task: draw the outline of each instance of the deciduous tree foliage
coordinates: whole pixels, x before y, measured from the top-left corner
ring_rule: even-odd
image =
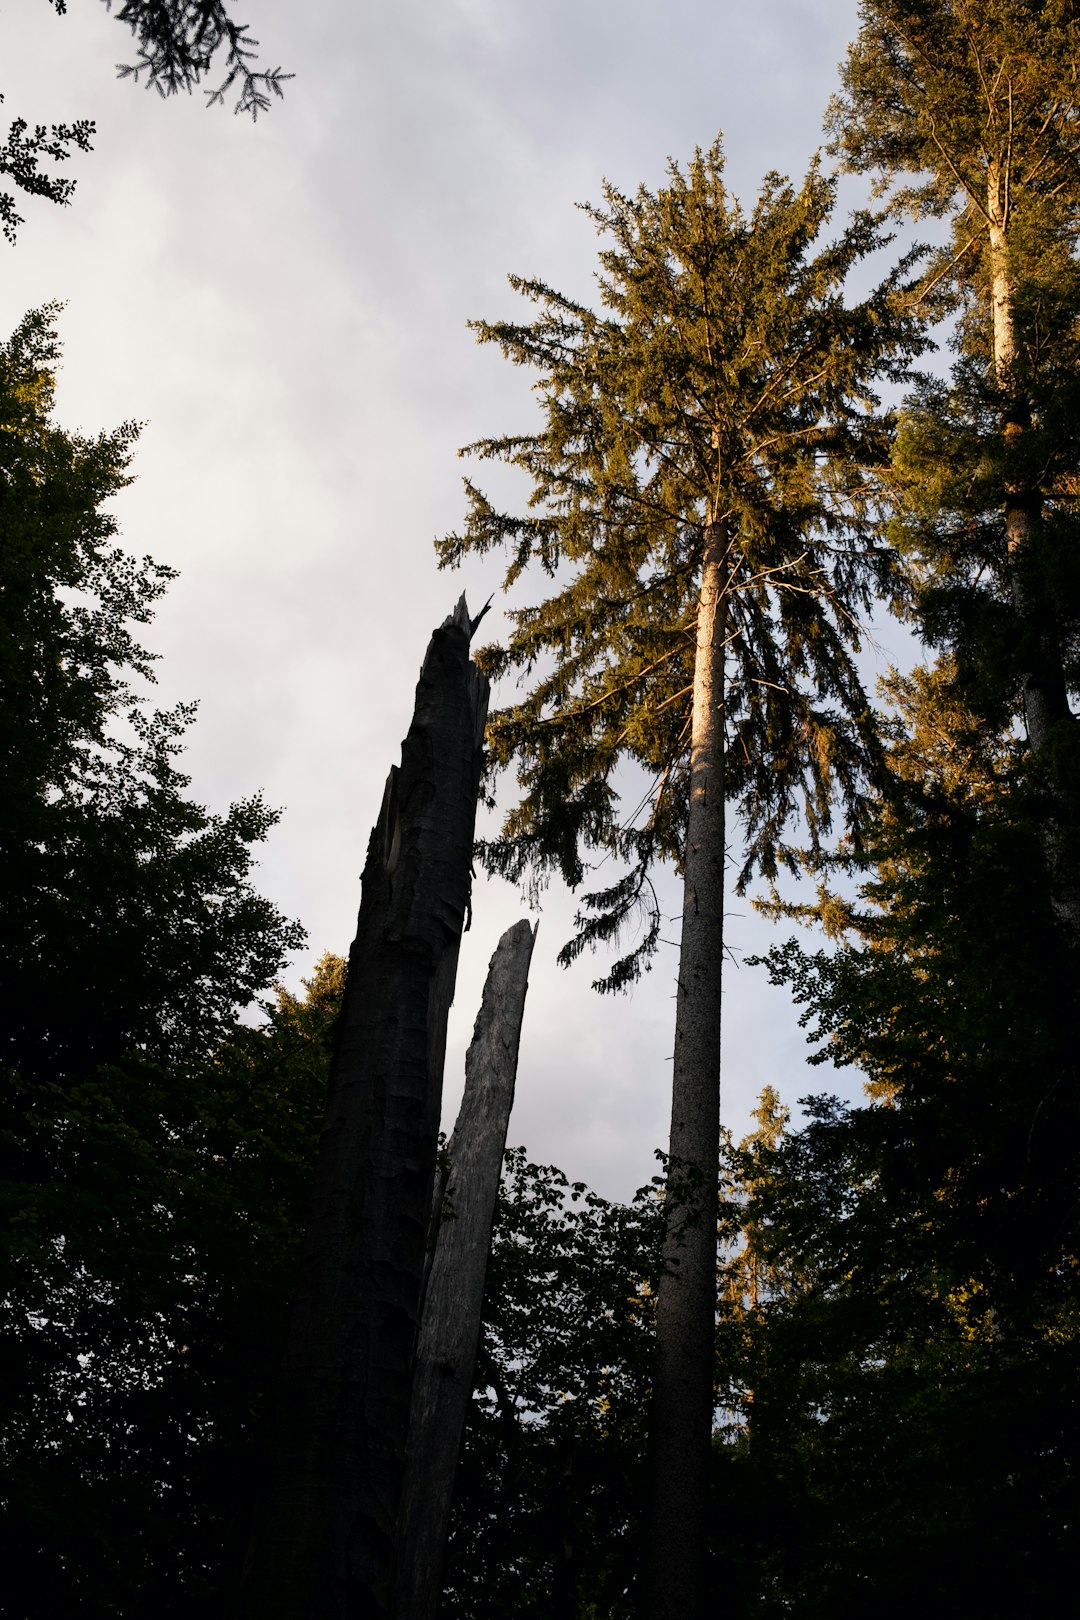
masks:
[[[534,1165],[520,1147],[506,1154],[487,1276],[477,1384],[459,1470],[441,1611],[447,1620],[502,1620],[511,1616],[632,1616],[639,1563],[646,1419],[651,1363],[654,1287],[661,1264],[663,1214],[658,1181],[641,1190],[630,1205],[607,1202],[552,1167]]]
[[[77,1088],[17,1096],[15,1133],[22,1150],[16,1182],[5,1164],[4,1215],[12,1234],[4,1256],[3,1532],[11,1587],[32,1595],[25,1616],[197,1616],[220,1612],[239,1570],[260,1463],[257,1443],[266,1394],[280,1353],[323,1105],[332,1021],[341,989],[342,961],[330,958],[318,967],[304,998],[278,994],[262,1028],[237,1030],[204,1061],[177,1066],[133,1059],[97,1071]]]
[[[0,176],[6,176],[23,194],[42,197],[60,204],[68,204],[75,187],[76,180],[42,168],[42,162],[64,163],[75,151],[91,151],[95,124],[85,119],[30,127],[25,118],[17,117],[10,124],[0,152]],[[10,244],[15,242],[18,227],[26,221],[17,209],[15,197],[9,191],[0,191],[0,229]]]
[[[726,190],[719,142],[657,192],[625,197],[610,185],[593,217],[609,245],[601,252],[601,314],[534,282],[513,281],[543,311],[531,325],[477,323],[478,336],[535,371],[544,421],[539,431],[483,441],[472,452],[522,468],[532,481],[532,516],[500,514],[471,483],[468,525],[440,548],[444,563],[503,545],[511,554],[508,586],[532,563],[556,582],[547,600],[513,612],[509,643],[485,653],[492,674],[520,671],[531,683],[524,699],[494,716],[490,736],[496,770],[515,762],[523,796],[484,858],[511,879],[556,869],[576,888],[591,854],[613,854],[630,867],[610,888],[587,895],[579,933],[562,958],[614,937],[636,909],[647,915],[646,936],[599,985],[609,990],[629,984],[656,942],[660,919],[648,899],[652,861],[669,856],[683,871],[685,893],[676,1018],[669,1200],[669,1268],[660,1286],[653,1430],[655,1480],[646,1607],[651,1615],[703,1612],[711,1420],[726,801],[735,802],[744,833],[741,883],[785,859],[781,833],[798,810],[816,848],[839,798],[857,836],[862,789],[876,750],[869,709],[854,663],[859,614],[888,569],[873,539],[877,469],[886,455],[889,425],[876,415],[874,389],[883,376],[902,376],[916,336],[895,305],[906,262],[864,301],[846,302],[846,276],[882,239],[866,214],[827,240],[834,186],[814,167],[799,189],[771,174],[748,212]],[[652,778],[638,815],[622,819],[612,773],[630,760]]]
[[[264,837],[276,817],[257,796],[214,816],[183,796],[187,782],[174,763],[192,707],[150,712],[135,688],[152,678],[152,659],[135,639],[171,573],[148,559],[137,561],[115,544],[116,521],[102,506],[128,482],[127,466],[137,430],[132,423],[92,439],[63,432],[51,418],[56,345],[53,308],[30,315],[0,352],[0,520],[4,532],[0,730],[6,764],[0,825],[0,906],[5,968],[3,1059],[30,1079],[75,1076],[137,1048],[162,1057],[203,1050],[231,1023],[233,1013],[267,985],[299,933],[250,888],[251,845]]]
[[[234,1511],[227,1488],[261,1375],[279,1308],[275,1268],[290,1261],[297,1175],[304,1177],[323,1084],[292,1037],[292,1021],[318,1017],[282,1001],[269,1035],[238,1030],[237,1014],[265,989],[301,933],[251,888],[252,847],[275,819],[258,797],[213,815],[189,799],[174,759],[189,710],[153,714],[138,700],[153,663],[137,639],[170,572],[120,550],[106,502],[126,484],[134,427],[89,438],[64,432],[52,418],[55,310],[30,315],[0,351],[0,745],[5,763],[0,799],[0,1002],[3,1402],[1,1424],[10,1589],[33,1594],[34,1613],[194,1613],[221,1584],[223,1524]]]

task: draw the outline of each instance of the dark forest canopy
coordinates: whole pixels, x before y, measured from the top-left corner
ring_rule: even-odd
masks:
[[[303,933],[252,888],[253,849],[277,819],[257,795],[215,815],[189,798],[176,759],[192,708],[155,712],[144,700],[154,663],[139,641],[171,571],[121,549],[106,502],[127,484],[134,426],[88,437],[64,432],[52,418],[56,309],[31,313],[0,350],[0,841],[0,1209],[0,1290],[5,1320],[0,1417],[6,1530],[19,1550],[20,1590],[36,1593],[36,1613],[131,1612],[194,1559],[184,1590],[200,1590],[203,1527],[229,1512],[230,1442],[265,1376],[283,1284],[266,1285],[289,1256],[289,1225],[303,1188],[324,1078],[297,1049],[296,1020],[317,1032],[322,989],[307,1012],[280,998],[265,1036],[240,1027],[239,1014],[266,991]],[[231,1384],[239,1401],[228,1416],[209,1395]]]
[[[495,764],[524,767],[522,840],[487,852],[512,870],[559,864],[583,880],[579,830],[626,859],[631,885],[600,896],[591,919],[633,897],[638,848],[606,778],[587,803],[580,766],[625,750],[663,777],[653,854],[681,861],[683,711],[695,648],[687,636],[710,491],[672,520],[672,491],[685,493],[680,446],[659,420],[691,417],[703,368],[690,309],[651,236],[633,234],[711,188],[696,248],[723,234],[725,274],[811,278],[804,340],[837,333],[863,346],[857,401],[841,377],[824,402],[810,373],[777,419],[796,447],[762,436],[727,468],[724,515],[745,552],[797,585],[804,542],[824,596],[784,607],[784,590],[747,576],[750,635],[727,650],[731,747],[743,746],[733,795],[768,879],[773,914],[820,930],[777,945],[758,966],[788,990],[805,1016],[811,1063],[853,1068],[867,1085],[859,1106],[815,1095],[794,1120],[769,1088],[742,1143],[721,1139],[714,1421],[705,1516],[709,1611],[735,1620],[983,1620],[1056,1612],[1080,1570],[1080,948],[1074,926],[1080,800],[1080,166],[1069,135],[1075,121],[1075,7],[1064,0],[869,0],[830,116],[831,139],[850,168],[875,174],[889,208],[947,214],[956,228],[951,250],[895,272],[876,302],[834,299],[815,231],[827,220],[832,186],[815,168],[801,190],[772,177],[744,212],[699,157],[700,186],[626,197],[612,190],[601,222],[625,230],[605,267],[621,302],[595,312],[528,282],[536,320],[480,330],[551,379],[544,438],[496,435],[483,447],[539,474],[525,514],[499,514],[475,492],[462,539],[446,550],[508,546],[511,573],[533,557],[548,596],[519,611],[513,642],[490,657],[534,684],[491,737]],[[109,503],[129,479],[137,432],[68,433],[57,424],[55,310],[32,314],[0,349],[0,1454],[9,1589],[34,1593],[17,1615],[195,1617],[223,1609],[241,1559],[259,1465],[258,1432],[286,1318],[341,992],[343,963],[327,956],[299,995],[273,984],[298,931],[256,892],[252,858],[274,815],[257,795],[216,814],[191,798],[178,754],[191,711],[155,712],[144,631],[171,572],[120,545]],[[665,1179],[625,1206],[596,1197],[519,1149],[507,1156],[493,1239],[474,1396],[451,1528],[443,1620],[628,1620],[637,1612],[657,1296],[665,1272]],[[921,643],[922,661],[873,697],[847,677],[855,627],[837,616],[890,604]],[[723,308],[743,345],[710,359],[743,426],[742,386],[783,394],[791,368],[763,360],[746,287]],[[872,401],[949,315],[948,345],[890,416]],[[780,845],[780,826],[805,781],[818,837]],[[785,612],[800,659],[779,661],[761,634],[765,612]],[[834,266],[880,238],[881,222],[837,228]],[[669,538],[642,591],[624,588],[650,534]],[[598,627],[622,636],[615,658],[595,657],[586,638]],[[621,351],[617,315],[654,344]],[[818,887],[783,891],[786,857]],[[822,389],[845,357],[821,344]],[[907,347],[889,347],[886,325],[901,311]],[[619,539],[598,561],[598,515]],[[577,593],[566,561],[597,564]],[[219,8],[177,8],[190,27]]]

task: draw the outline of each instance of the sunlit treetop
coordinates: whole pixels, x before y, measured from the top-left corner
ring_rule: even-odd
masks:
[[[532,280],[511,281],[541,312],[531,324],[476,322],[478,337],[534,371],[543,424],[536,431],[480,441],[471,453],[521,468],[533,486],[527,515],[500,513],[471,481],[466,526],[439,548],[444,564],[500,547],[509,555],[508,586],[535,565],[554,587],[546,600],[512,611],[509,640],[480,654],[490,675],[520,674],[527,694],[492,717],[489,741],[495,771],[515,762],[523,798],[484,857],[512,880],[557,869],[572,887],[582,882],[591,851],[627,862],[629,874],[585,900],[594,912],[569,950],[613,935],[630,910],[649,897],[646,874],[654,856],[682,862],[698,596],[707,527],[724,533],[726,795],[738,808],[744,831],[742,877],[776,871],[784,826],[797,814],[811,843],[823,837],[838,800],[857,829],[861,789],[874,747],[869,707],[855,667],[860,615],[887,581],[890,557],[874,536],[882,469],[892,433],[874,392],[882,378],[901,378],[920,338],[901,307],[906,262],[864,300],[848,299],[847,274],[883,242],[873,218],[863,213],[829,236],[835,186],[815,165],[799,188],[771,173],[748,210],[726,190],[719,142],[681,170],[672,163],[665,187],[627,197],[609,184],[592,214],[602,238],[599,312]],[[612,777],[625,760],[647,773],[638,814],[624,815]]]
[[[963,273],[992,211],[1008,229],[1016,212],[1048,219],[1075,240],[1080,192],[1080,16],[1075,0],[862,0],[859,31],[841,68],[842,87],[826,115],[832,149],[851,170],[875,175],[880,192],[890,193],[896,207],[918,215],[960,214],[952,264],[944,254],[935,274]]]

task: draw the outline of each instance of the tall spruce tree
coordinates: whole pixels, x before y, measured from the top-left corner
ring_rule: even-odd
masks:
[[[708,1477],[713,1394],[721,991],[726,803],[734,803],[744,832],[739,886],[790,856],[781,842],[785,825],[800,812],[810,845],[819,844],[838,798],[858,834],[861,789],[876,743],[854,658],[860,613],[889,567],[869,525],[890,433],[872,394],[878,377],[900,375],[916,339],[895,307],[906,264],[863,302],[845,303],[847,273],[882,241],[872,218],[862,214],[824,245],[835,188],[814,166],[800,188],[771,173],[748,212],[726,190],[719,141],[658,189],[627,197],[609,184],[592,215],[603,238],[600,313],[534,280],[511,283],[541,309],[532,324],[476,322],[477,336],[535,371],[543,419],[537,431],[479,442],[471,451],[524,470],[533,484],[529,515],[500,513],[471,482],[467,525],[440,546],[444,564],[501,546],[509,549],[508,587],[533,563],[555,583],[548,599],[512,613],[510,638],[480,655],[493,677],[519,671],[531,680],[524,698],[493,716],[489,734],[494,771],[516,762],[522,798],[484,858],[512,880],[556,870],[576,889],[592,853],[618,857],[626,871],[606,889],[586,894],[578,933],[562,953],[567,962],[644,913],[644,933],[597,987],[618,990],[633,981],[659,936],[649,871],[666,857],[683,873],[684,899],[674,1054],[667,1268],[659,1293],[644,1605],[649,1616],[700,1616],[705,1608]],[[623,761],[639,765],[651,780],[639,815],[622,819],[613,773]]]
[[[1077,143],[1080,12],[1073,0],[863,0],[861,29],[843,68],[843,92],[829,114],[835,146],[851,169],[876,174],[897,210],[951,218],[954,238],[932,266],[923,292],[930,305],[961,310],[954,388],[925,387],[913,413],[906,468],[912,538],[931,587],[923,622],[933,639],[958,653],[961,678],[977,663],[986,704],[989,636],[997,663],[997,699],[1021,717],[1044,798],[1042,828],[1057,912],[1074,933],[1080,933],[1080,737],[1068,696],[1077,690],[1080,602],[1074,510],[1080,463],[1076,408],[1080,274],[1075,257],[1080,223],[1080,148]]]

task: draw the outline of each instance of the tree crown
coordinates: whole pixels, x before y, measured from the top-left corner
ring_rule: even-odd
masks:
[[[891,425],[877,410],[878,379],[902,376],[919,338],[897,306],[907,261],[865,300],[846,301],[847,273],[883,241],[874,219],[860,213],[831,241],[820,241],[832,213],[835,186],[815,165],[799,188],[771,173],[749,211],[727,192],[719,141],[683,170],[671,163],[667,186],[628,197],[608,184],[603,206],[589,210],[603,238],[598,312],[538,282],[510,279],[541,311],[531,324],[475,322],[478,338],[535,370],[543,424],[534,432],[480,441],[470,452],[523,469],[533,485],[528,516],[500,513],[470,481],[467,526],[439,547],[443,564],[502,546],[510,553],[507,586],[535,563],[556,585],[546,601],[512,612],[509,640],[480,654],[492,676],[517,671],[532,684],[525,698],[493,715],[489,736],[495,771],[516,759],[523,798],[484,857],[511,878],[558,869],[573,887],[583,879],[587,850],[612,853],[631,864],[629,876],[586,900],[592,912],[568,953],[612,934],[648,893],[647,869],[655,855],[681,861],[685,832],[687,758],[698,590],[706,528],[719,525],[725,541],[728,783],[747,832],[742,881],[786,858],[781,831],[798,810],[815,844],[829,827],[833,800],[843,799],[857,827],[861,782],[875,747],[869,709],[854,665],[859,613],[889,575],[889,555],[875,538],[879,470],[887,458]],[[650,779],[636,817],[622,820],[612,775],[627,760]],[[636,970],[635,957],[617,967],[611,989]]]

